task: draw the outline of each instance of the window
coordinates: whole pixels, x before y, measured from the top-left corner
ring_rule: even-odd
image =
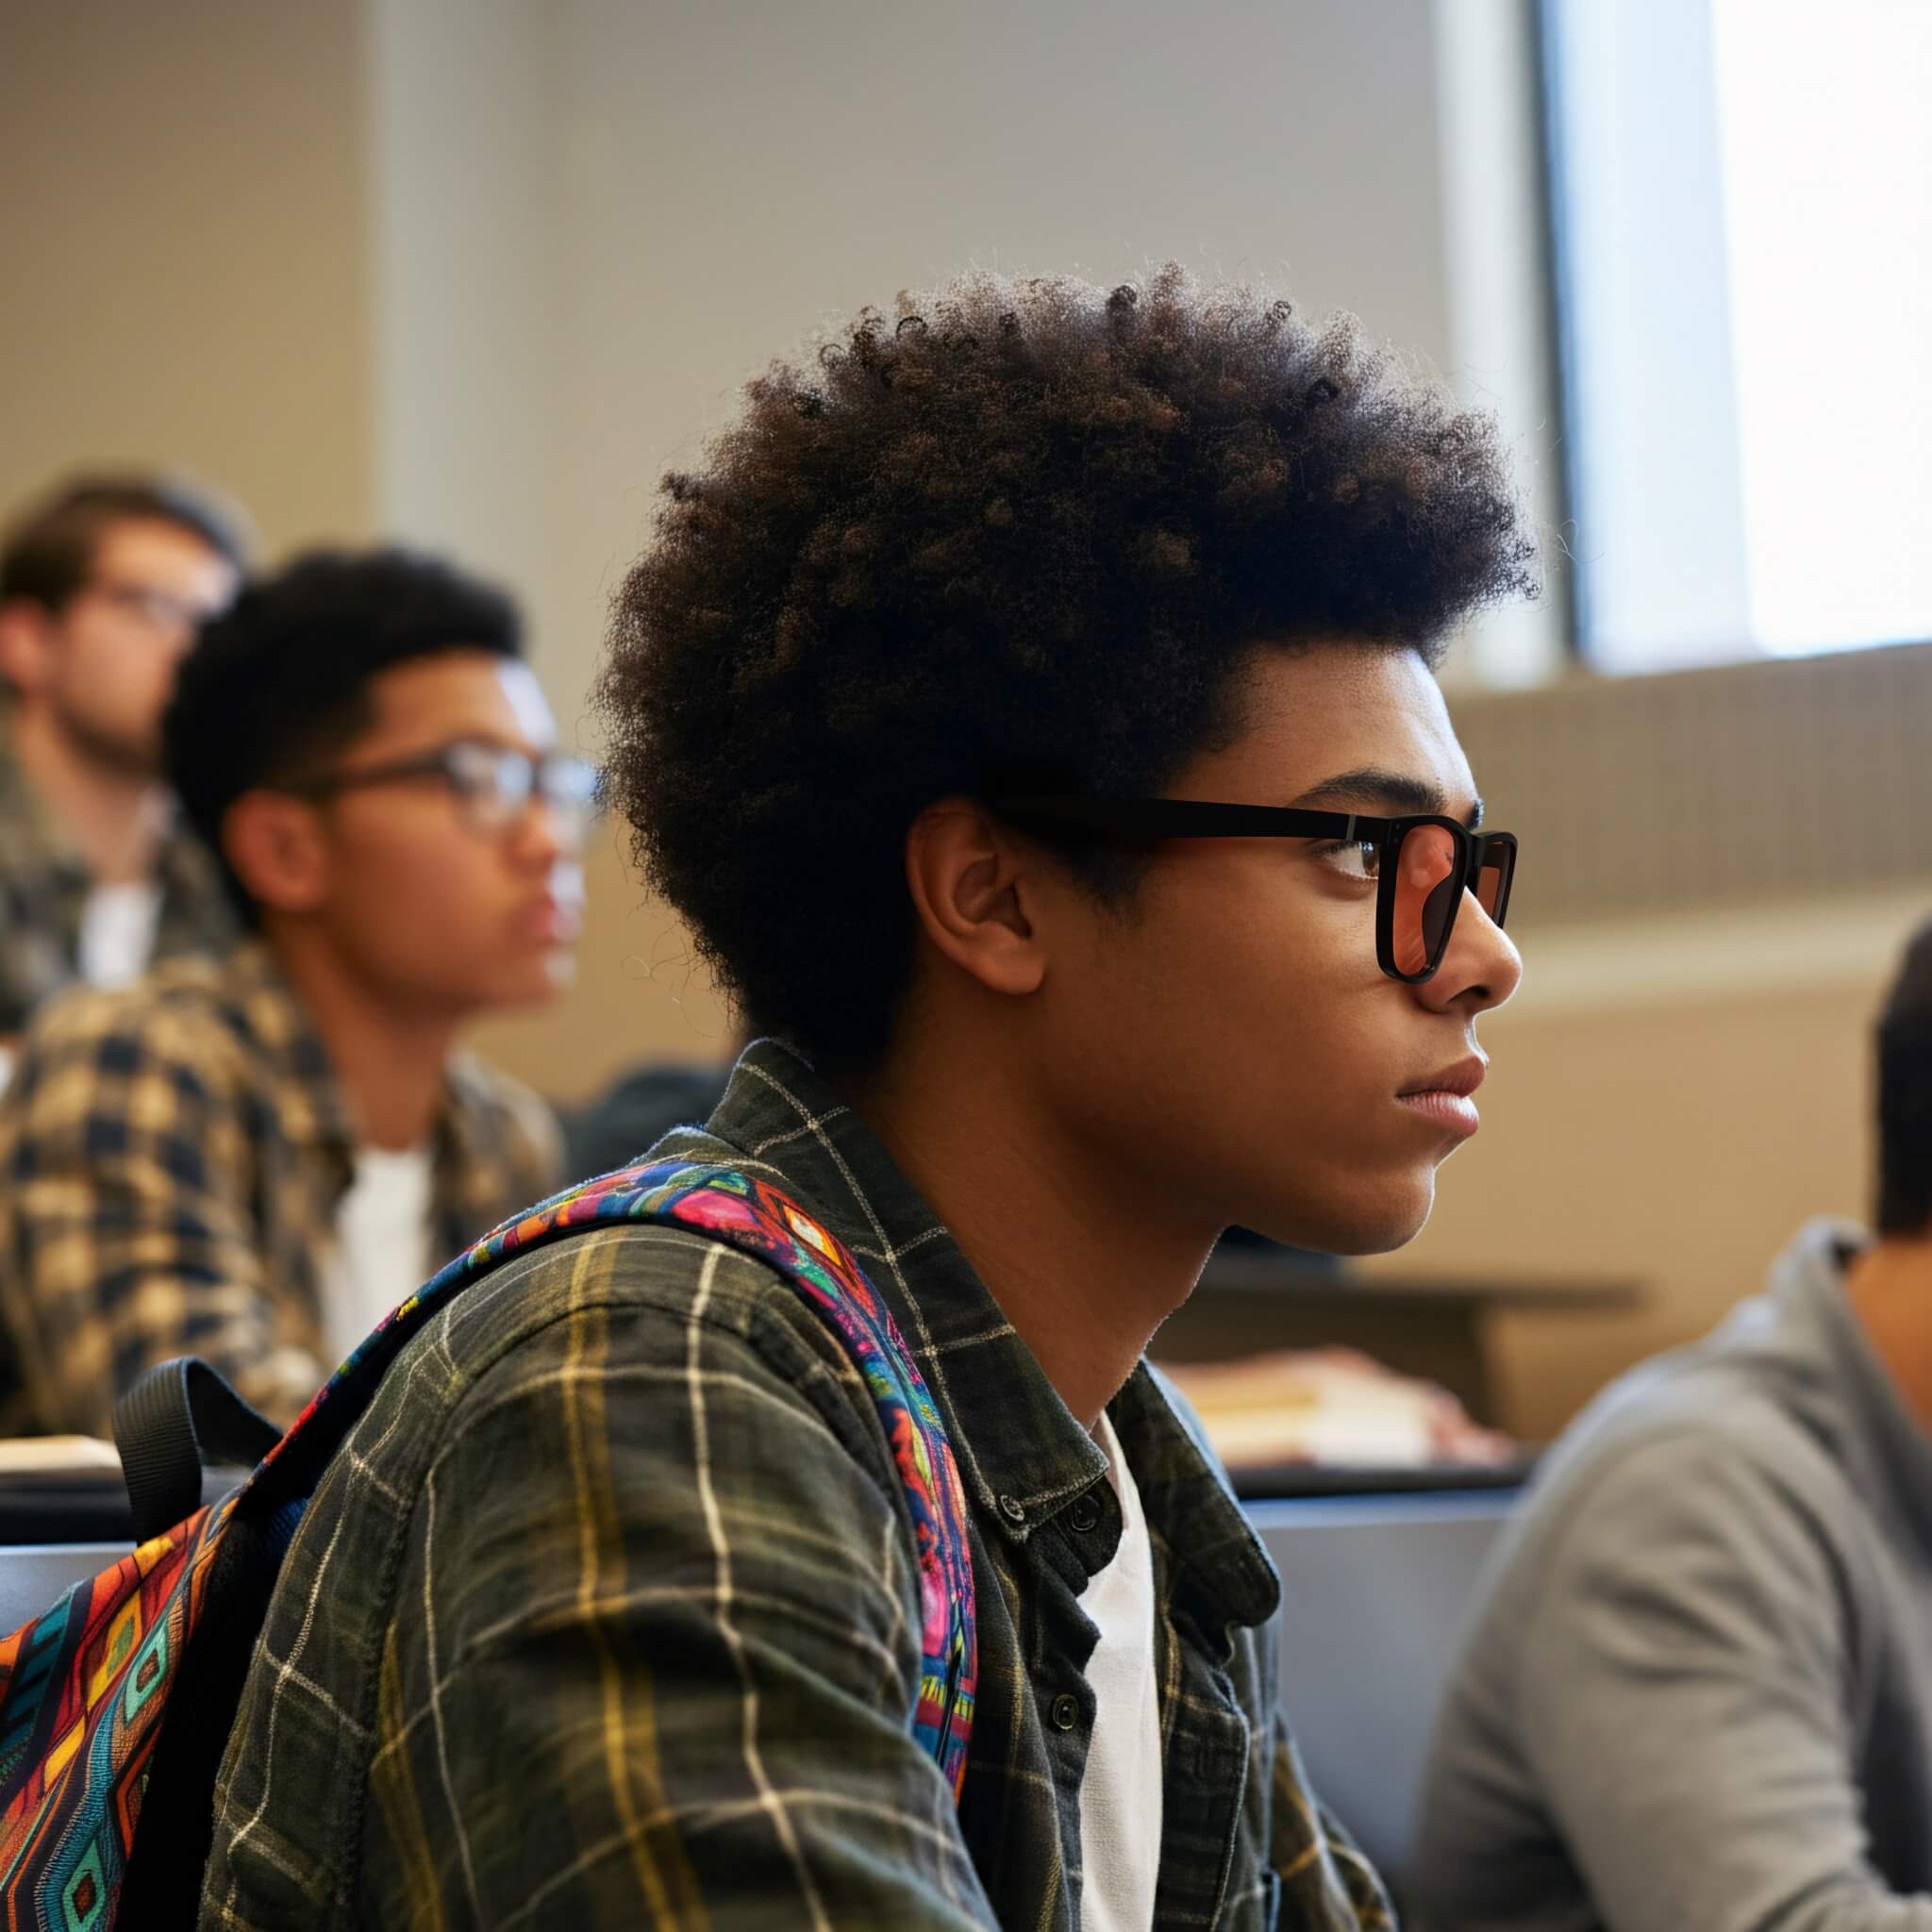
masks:
[[[1932,637],[1932,4],[1909,0],[1543,0],[1557,274],[1579,617],[1583,646],[1600,669],[1626,672]]]

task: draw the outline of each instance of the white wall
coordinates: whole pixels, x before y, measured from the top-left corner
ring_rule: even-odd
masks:
[[[1274,278],[1314,308],[1345,306],[1440,366],[1452,355],[1438,163],[1434,21],[1429,0],[1215,0],[1183,8],[1157,0],[987,0],[974,8],[868,0],[637,7],[623,0],[570,0],[557,8],[552,105],[559,153],[552,269],[558,387],[553,474],[570,514],[556,554],[570,637],[556,662],[587,669],[605,591],[640,545],[660,474],[729,412],[741,381],[821,323],[978,263],[1028,273],[1075,271],[1106,283],[1171,256],[1204,271]]]
[[[376,430],[373,488],[381,528],[413,542],[456,552],[519,588],[540,637],[554,633],[555,537],[567,507],[553,496],[549,468],[555,424],[552,348],[558,308],[549,242],[558,224],[554,192],[556,139],[548,90],[549,35],[543,9],[525,0],[365,0],[370,192],[367,220],[375,357],[371,393]],[[558,697],[574,709],[579,679],[575,663],[558,685]]]

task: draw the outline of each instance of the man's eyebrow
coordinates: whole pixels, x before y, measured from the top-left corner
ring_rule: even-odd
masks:
[[[1296,808],[1343,808],[1366,804],[1383,808],[1391,814],[1443,814],[1445,808],[1444,796],[1437,785],[1405,774],[1370,766],[1325,778],[1290,802]],[[1478,797],[1463,818],[1470,830],[1479,829],[1485,808]]]

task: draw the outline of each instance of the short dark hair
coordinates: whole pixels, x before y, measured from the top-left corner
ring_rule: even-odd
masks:
[[[101,540],[112,525],[132,520],[166,523],[194,537],[242,573],[247,570],[251,547],[241,513],[210,492],[169,475],[118,475],[71,477],[22,515],[0,540],[0,604],[25,598],[58,612],[88,583]]]
[[[1239,287],[1201,288],[1173,266],[1111,293],[1072,279],[1013,281],[980,273],[900,307],[896,321],[866,309],[803,362],[774,364],[696,470],[669,475],[655,543],[621,586],[599,691],[609,797],[631,820],[638,858],[751,1020],[833,1063],[863,1068],[885,1048],[911,971],[914,921],[903,880],[903,838],[918,812],[938,797],[1015,785],[1149,794],[1233,726],[1239,666],[1253,644],[1346,639],[1417,649],[1433,664],[1448,629],[1482,604],[1535,590],[1525,535],[1489,420],[1455,408],[1363,338],[1352,318],[1312,327],[1272,295]]]
[[[1884,1236],[1916,1238],[1932,1233],[1932,922],[1925,924],[1908,943],[1875,1031],[1878,1145],[1877,1230]]]
[[[506,593],[438,559],[396,548],[362,553],[313,551],[242,591],[229,609],[208,624],[182,662],[162,727],[166,771],[194,831],[220,856],[222,824],[231,805],[247,791],[312,774],[370,724],[370,687],[378,675],[399,664],[462,649],[520,658],[523,642],[517,608]],[[223,859],[230,890],[243,912],[253,917],[253,902]]]

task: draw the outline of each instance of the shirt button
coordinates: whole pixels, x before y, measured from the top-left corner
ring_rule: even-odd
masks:
[[[1098,1499],[1090,1491],[1077,1497],[1071,1506],[1068,1518],[1070,1525],[1075,1533],[1086,1534],[1097,1527],[1101,1518],[1101,1508]]]
[[[1050,1708],[1051,1721],[1056,1727],[1063,1731],[1072,1730],[1079,1721],[1080,1709],[1077,1698],[1069,1693],[1062,1693],[1055,1698]]]
[[[998,1506],[1002,1513],[1010,1521],[1016,1524],[1024,1523],[1025,1516],[1024,1507],[1017,1499],[1009,1494],[1003,1494],[998,1499]]]

